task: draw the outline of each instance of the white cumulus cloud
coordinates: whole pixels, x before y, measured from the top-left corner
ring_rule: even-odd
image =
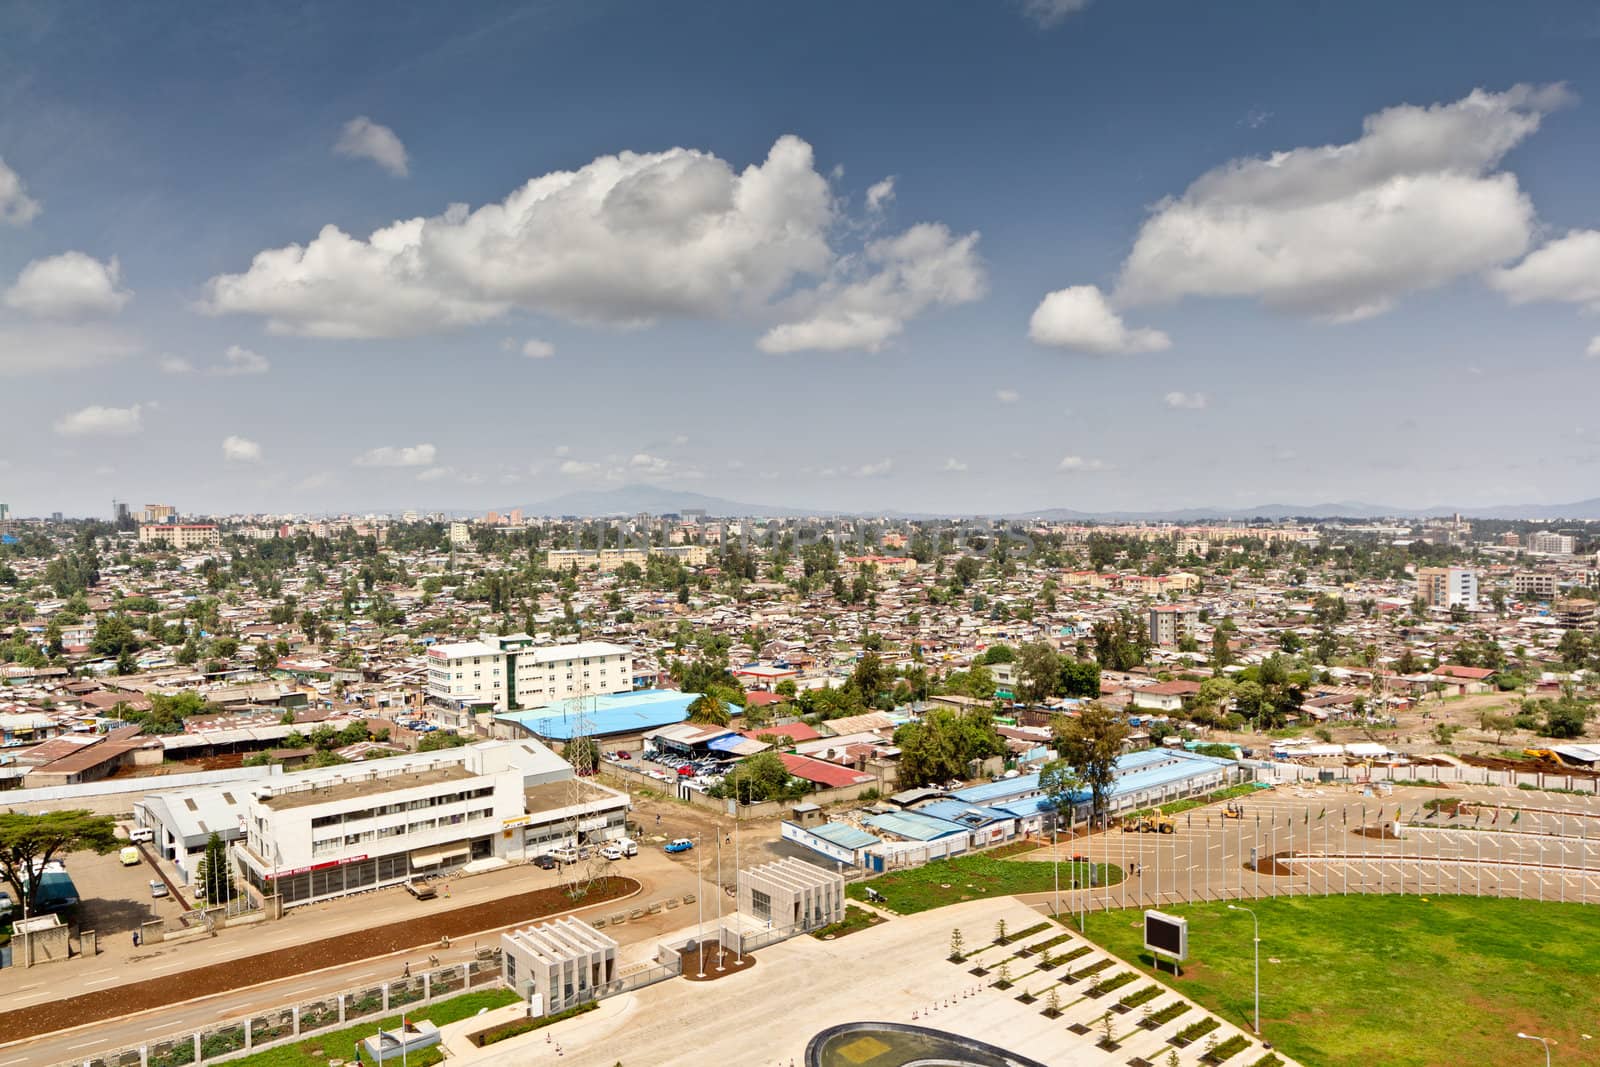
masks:
[[[1080,472],[1097,472],[1109,469],[1107,464],[1100,459],[1088,458],[1076,455],[1067,455],[1060,460],[1057,466],[1058,471],[1071,473]]]
[[[1596,335],[1589,343],[1586,349],[1586,355],[1590,358],[1600,358],[1600,335]]]
[[[875,183],[868,188],[866,195],[866,204],[869,211],[877,212],[882,210],[887,204],[893,200],[895,192],[895,176],[889,176]]]
[[[793,302],[801,316],[768,331],[758,343],[763,352],[780,353],[809,350],[836,351],[850,349],[876,350],[903,330],[906,322],[934,305],[951,306],[979,300],[987,289],[986,275],[976,252],[977,232],[958,237],[942,224],[924,222],[896,236],[869,242],[860,260],[843,264],[838,276]]]
[[[192,362],[185,358],[171,354],[166,354],[159,358],[158,365],[162,373],[174,375],[179,375],[193,373],[195,368]]]
[[[1491,285],[1517,304],[1542,301],[1581,304],[1592,310],[1600,310],[1600,230],[1574,230],[1543,245],[1514,266],[1491,273],[1489,279]]]
[[[1202,392],[1187,393],[1180,391],[1172,391],[1165,394],[1163,399],[1165,404],[1168,408],[1184,410],[1197,410],[1207,408],[1209,401],[1207,395]]]
[[[142,431],[141,404],[122,408],[97,405],[88,406],[64,416],[54,424],[55,432],[63,436],[76,437],[103,436],[129,436]]]
[[[864,478],[872,478],[885,476],[892,472],[894,464],[891,458],[885,458],[879,461],[861,465],[847,472],[853,477]]]
[[[667,473],[671,466],[670,460],[647,453],[636,453],[631,457],[629,465],[633,470],[650,475],[659,475]]]
[[[41,203],[28,194],[22,179],[0,158],[0,224],[23,226],[32,221],[42,210]]]
[[[68,319],[117,313],[133,295],[120,287],[120,265],[115,256],[104,263],[82,252],[69,251],[54,256],[32,261],[23,268],[16,282],[3,294],[6,307],[42,318]]]
[[[260,443],[238,436],[230,435],[222,441],[222,451],[225,462],[235,464],[250,464],[259,463],[263,457],[263,451]]]
[[[1366,117],[1360,138],[1346,143],[1290,149],[1264,158],[1238,159],[1202,175],[1180,195],[1159,202],[1141,229],[1125,262],[1115,297],[1120,306],[1177,300],[1187,295],[1256,298],[1273,309],[1335,321],[1352,321],[1384,312],[1407,292],[1428,289],[1501,265],[1523,254],[1531,239],[1535,213],[1513,174],[1495,170],[1506,153],[1538,129],[1544,115],[1572,99],[1563,86],[1515,86],[1504,92],[1475,91],[1453,103],[1429,106],[1397,105]]]
[[[555,353],[555,346],[547,341],[536,339],[529,339],[521,347],[522,354],[526,357],[532,359],[544,359],[552,357]]]
[[[408,154],[400,139],[391,128],[374,122],[366,116],[359,116],[346,122],[333,149],[336,154],[349,158],[370,159],[395,177],[407,177],[409,170]]]
[[[996,391],[995,396],[1000,403],[1007,404],[1016,404],[1020,399],[1020,393],[1012,389],[1001,389]]]
[[[831,311],[831,317],[807,325],[812,334],[831,323],[832,339],[819,346],[795,336],[788,347],[869,347],[900,330],[906,318],[932,305],[975,299],[983,278],[971,249],[977,235],[956,239],[941,226],[917,227],[853,253],[834,249],[830,237],[853,230],[838,224],[838,196],[815,166],[812,146],[794,136],[782,136],[761,162],[738,171],[715,155],[687,148],[599,157],[579,169],[536,176],[501,201],[476,208],[456,203],[439,215],[399,220],[361,239],[329,224],[310,242],[260,251],[244,272],[210,278],[200,310],[263,316],[273,332],[332,338],[374,338],[414,336],[482,324],[519,309],[582,323],[642,326],[669,317],[809,320]]]
[[[1115,311],[1097,286],[1086,285],[1069,287],[1047,294],[1031,316],[1028,337],[1038,344],[1100,354],[1122,354],[1164,350],[1170,346],[1170,339],[1163,331],[1145,328],[1129,328]]]
[[[956,473],[965,472],[969,469],[969,465],[965,462],[953,457],[946,459],[941,470],[948,473]]]
[[[244,376],[266,374],[270,368],[270,362],[264,357],[249,349],[233,344],[226,349],[222,362],[210,370],[212,374],[220,376]]]
[[[428,467],[434,464],[437,450],[433,444],[424,443],[411,446],[383,446],[374,448],[358,456],[354,462],[356,466],[369,467]]]

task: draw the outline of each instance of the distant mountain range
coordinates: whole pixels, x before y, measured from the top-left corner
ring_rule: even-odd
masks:
[[[1480,507],[1436,506],[1421,508],[1347,501],[1311,505],[1273,504],[1232,508],[1205,507],[1146,511],[1083,511],[1056,507],[1007,513],[994,518],[1097,522],[1163,521],[1190,522],[1223,519],[1378,519],[1388,517],[1431,517],[1458,514],[1470,518],[1546,520],[1600,520],[1600,497],[1564,504],[1501,505]],[[945,517],[952,513],[885,511],[871,513],[748,503],[698,493],[636,483],[608,490],[576,491],[523,507],[526,514],[544,516],[612,516],[645,513],[657,515],[699,510],[710,516],[771,518],[811,515],[842,515],[871,514],[908,519]]]

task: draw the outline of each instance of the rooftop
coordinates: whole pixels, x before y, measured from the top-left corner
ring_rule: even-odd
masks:
[[[449,763],[424,770],[387,774],[372,764],[362,764],[360,770],[326,782],[315,781],[283,789],[272,786],[263,787],[264,795],[260,795],[261,803],[275,811],[336,802],[374,794],[433,785],[478,777],[459,763]]]

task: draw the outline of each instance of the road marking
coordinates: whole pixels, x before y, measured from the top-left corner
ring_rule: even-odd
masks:
[[[170,1031],[174,1029],[175,1023],[166,1022],[145,1028],[143,1032],[148,1033],[160,1030],[166,1030]]]
[[[120,980],[118,976],[113,975],[108,977],[82,983],[86,987],[91,987],[113,983]]]
[[[91,1041],[80,1044],[66,1047],[69,1051],[91,1047],[98,1045],[102,1043],[100,1039],[96,1039]]]

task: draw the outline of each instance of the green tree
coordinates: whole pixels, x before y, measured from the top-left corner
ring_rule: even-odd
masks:
[[[1095,699],[1100,696],[1101,666],[1092,660],[1080,660],[1064,655],[1059,657],[1060,667],[1059,691],[1063,696]]]
[[[213,831],[208,838],[205,850],[196,868],[196,879],[207,903],[213,905],[230,901],[236,896],[237,892],[227,849],[217,832]]]
[[[598,743],[591,737],[577,737],[568,742],[562,750],[562,757],[581,774],[592,771],[599,766],[600,754]]]
[[[688,707],[688,722],[706,725],[727,726],[732,720],[721,692],[714,686],[712,690],[701,694]]]
[[[1103,819],[1107,794],[1115,779],[1115,764],[1128,733],[1128,727],[1108,708],[1098,702],[1091,701],[1083,705],[1076,716],[1057,716],[1052,723],[1054,745],[1058,755],[1072,766],[1091,792],[1092,818]]]
[[[74,851],[91,850],[103,855],[119,847],[113,816],[95,814],[85,809],[70,809],[35,815],[16,812],[0,812],[0,876],[12,887],[14,898],[20,902],[24,917],[36,914],[42,879],[30,878],[30,873],[42,871],[47,861]]]
[[[739,803],[755,803],[770,800],[790,799],[803,793],[805,786],[791,777],[779,753],[768,751],[748,757],[738,763],[716,790],[719,795],[735,798]]]
[[[987,710],[961,714],[949,709],[936,708],[918,720],[901,726],[895,731],[894,742],[901,750],[899,766],[899,784],[905,788],[967,777],[970,762],[996,756],[1005,752],[1004,742],[995,730],[991,715]]]
[[[1040,787],[1047,801],[1054,810],[1057,825],[1070,819],[1074,802],[1074,795],[1083,789],[1084,781],[1069,761],[1058,759],[1048,763],[1041,769],[1039,781]]]
[[[140,643],[126,619],[119,615],[107,615],[99,621],[90,643],[90,650],[97,656],[117,657],[126,652],[138,652]]]
[[[1036,642],[1023,646],[1018,657],[1018,670],[1020,677],[1019,696],[1023,701],[1033,704],[1040,703],[1058,694],[1060,689],[1062,670],[1061,658],[1047,642]]]

